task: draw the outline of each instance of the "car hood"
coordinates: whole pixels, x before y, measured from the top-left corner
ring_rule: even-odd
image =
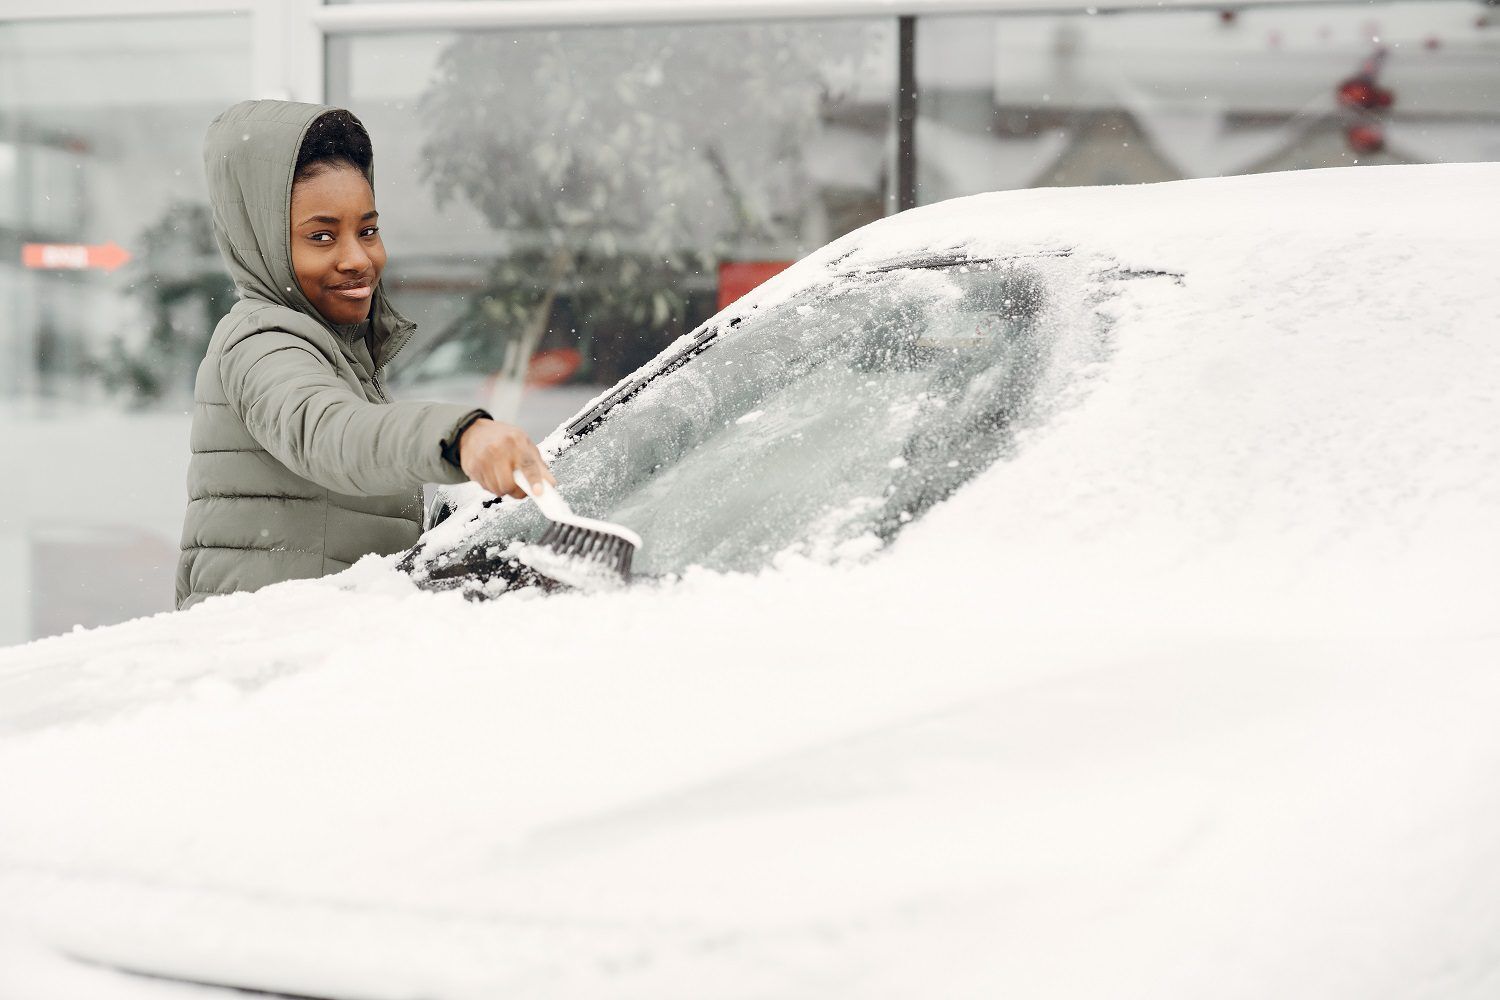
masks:
[[[1225,968],[1256,995],[1400,996],[1428,988],[1478,1000],[1491,985],[1500,807],[1488,777],[1500,753],[1493,601],[1500,555],[1500,350],[1489,258],[1499,166],[1346,170],[1129,188],[1014,192],[936,206],[877,224],[777,277],[740,308],[762,307],[843,267],[918,252],[1032,252],[1066,246],[1132,270],[1180,271],[1182,280],[1121,280],[1110,363],[1015,458],[988,470],[873,559],[847,566],[794,558],[759,576],[702,573],[605,596],[513,594],[482,605],[416,590],[380,558],[338,576],[207,601],[198,609],[0,651],[0,939],[100,964],[291,993],[338,996],[671,995],[971,995],[1199,997],[1221,990]]]

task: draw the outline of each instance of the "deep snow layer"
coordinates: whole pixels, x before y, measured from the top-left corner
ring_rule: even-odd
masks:
[[[515,594],[482,606],[416,591],[379,559],[339,576],[209,602],[200,608],[0,652],[0,978],[0,996],[135,996],[140,983],[59,963],[54,952],[255,986],[346,996],[562,996],[1493,997],[1500,988],[1500,726],[1500,585],[1500,293],[1493,275],[1500,165],[1326,171],[1124,188],[1010,192],[931,206],[853,234],[764,286],[742,309],[792,293],[838,257],[846,267],[921,248],[967,247],[975,256],[1063,249],[1170,277],[1124,280],[1109,299],[1111,351],[1073,403],[872,562],[831,567],[791,558],[760,578],[692,574],[674,584],[592,597]]]

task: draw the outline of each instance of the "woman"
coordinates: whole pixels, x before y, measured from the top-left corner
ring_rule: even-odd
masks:
[[[215,119],[206,137],[205,160],[217,242],[240,298],[216,329],[196,380],[186,514],[175,594],[180,609],[212,596],[337,572],[369,553],[389,554],[412,546],[420,531],[422,483],[473,480],[496,494],[520,496],[512,475],[519,467],[533,483],[554,481],[535,446],[522,432],[468,406],[391,401],[379,376],[416,329],[389,305],[379,281],[386,261],[372,189],[372,148],[363,126],[349,111],[296,103],[263,101],[239,103]]]

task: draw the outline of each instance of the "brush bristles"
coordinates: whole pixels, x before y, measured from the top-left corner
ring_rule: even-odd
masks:
[[[566,524],[553,522],[541,537],[539,544],[567,557],[594,563],[618,573],[622,579],[628,581],[631,574],[631,564],[635,546],[625,538],[603,532]]]

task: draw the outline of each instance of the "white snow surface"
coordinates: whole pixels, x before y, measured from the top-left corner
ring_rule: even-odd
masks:
[[[415,590],[385,559],[368,558],[340,576],[209,601],[198,608],[0,651],[0,998],[210,996],[190,987],[160,990],[106,966],[334,997],[560,997],[1495,998],[1500,981],[1500,313],[1494,238],[1500,230],[1500,164],[1347,169],[1118,188],[1019,191],[958,200],[903,214],[837,241],[733,307],[759,308],[843,268],[928,248],[985,256],[1058,251],[1170,276],[1123,279],[1107,300],[1110,349],[1074,401],[884,551],[852,566],[787,557],[759,577],[706,574],[599,595],[514,593],[484,604]]]

